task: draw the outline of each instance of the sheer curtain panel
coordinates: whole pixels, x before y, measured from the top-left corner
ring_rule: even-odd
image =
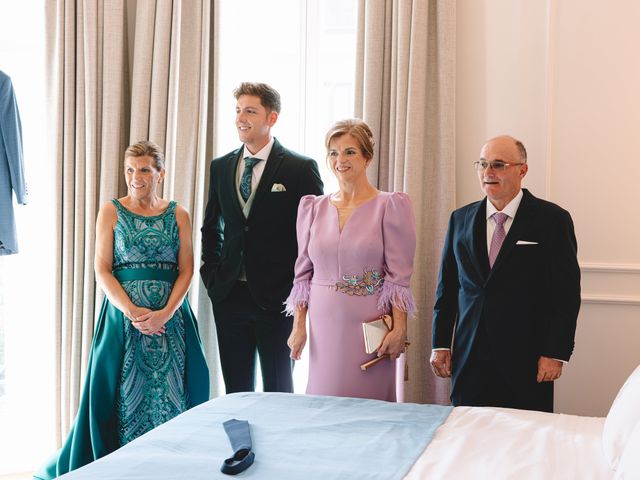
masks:
[[[59,255],[56,269],[57,283],[55,316],[57,441],[61,442],[75,416],[93,333],[96,306],[101,302],[101,293],[96,291],[93,268],[96,214],[101,204],[126,193],[122,166],[124,150],[129,143],[144,139],[154,140],[164,149],[167,160],[167,174],[162,195],[176,200],[192,213],[195,254],[199,259],[199,230],[203,209],[206,160],[212,156],[212,110],[209,98],[212,85],[213,0],[175,1],[165,0],[51,0],[46,3],[47,66],[49,109],[49,151],[56,168],[56,244]],[[195,277],[191,294],[193,305],[198,304],[199,282]],[[205,310],[201,319],[201,330],[208,330]]]
[[[416,218],[417,242],[412,288],[418,305],[418,316],[409,321],[409,338],[412,344],[405,359],[408,364],[408,380],[404,382],[405,400],[413,402],[448,403],[448,382],[433,377],[429,365],[431,338],[431,316],[441,250],[449,216],[455,204],[455,0],[359,0],[355,114],[370,125],[376,137],[376,156],[368,172],[371,182],[383,191],[404,191],[411,196]],[[400,367],[399,383],[404,378]]]

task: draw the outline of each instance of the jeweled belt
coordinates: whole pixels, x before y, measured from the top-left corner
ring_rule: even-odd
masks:
[[[343,275],[341,282],[336,282],[335,287],[337,291],[353,296],[364,296],[377,294],[384,284],[384,274],[374,269],[364,269],[363,274]]]

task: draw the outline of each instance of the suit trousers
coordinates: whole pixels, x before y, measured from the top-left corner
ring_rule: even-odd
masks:
[[[293,392],[292,370],[293,366],[287,341],[292,329],[293,319],[278,311],[268,311],[259,306],[252,297],[247,282],[237,281],[228,296],[222,301],[213,303],[213,309],[222,371],[225,384],[226,393],[249,391],[255,391],[256,355],[259,355],[262,374],[264,392]]]

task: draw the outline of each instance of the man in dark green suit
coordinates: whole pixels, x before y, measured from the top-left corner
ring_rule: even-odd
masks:
[[[527,189],[521,189],[521,182],[528,170],[526,151],[522,143],[509,136],[501,136],[488,141],[482,148],[480,160],[475,163],[480,183],[487,198],[453,211],[444,247],[433,317],[433,335],[431,365],[435,374],[442,377],[452,376],[451,399],[454,405],[490,406],[553,411],[553,381],[560,377],[564,362],[568,361],[573,349],[577,317],[580,305],[580,272],[577,260],[577,246],[572,219],[567,211],[552,203],[536,198]]]
[[[271,129],[276,122],[280,111],[280,96],[272,87],[261,83],[243,83],[233,92],[236,99],[236,127],[243,146],[211,162],[209,193],[202,229],[202,264],[200,272],[213,306],[221,365],[227,393],[254,390],[256,353],[260,359],[264,391],[293,392],[292,365],[287,341],[292,325],[292,317],[285,317],[283,303],[291,290],[297,251],[296,228],[297,209],[301,197],[308,194],[322,195],[323,184],[315,161],[284,148],[271,134]]]

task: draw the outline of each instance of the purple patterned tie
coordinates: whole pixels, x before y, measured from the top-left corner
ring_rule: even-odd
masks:
[[[496,225],[492,238],[489,253],[489,263],[491,268],[492,268],[497,257],[501,247],[506,235],[505,233],[504,226],[505,221],[510,217],[508,215],[500,212],[496,212],[491,216],[494,218]]]

